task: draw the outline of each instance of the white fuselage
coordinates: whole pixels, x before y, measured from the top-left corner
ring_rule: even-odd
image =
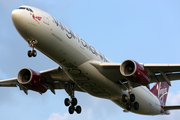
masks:
[[[125,91],[117,84],[113,82],[101,74],[91,63],[93,61],[101,63],[107,62],[111,62],[110,60],[76,34],[74,33],[61,23],[59,22],[53,17],[47,13],[43,12],[43,11],[36,8],[30,7],[33,11],[33,13],[30,11],[22,9],[17,9],[12,12],[12,16],[14,24],[16,28],[23,38],[27,41],[34,39],[38,41],[37,45],[34,47],[63,67],[66,72],[77,85],[85,91],[90,94],[97,97],[110,99],[111,100],[120,106],[125,109],[126,107],[121,98],[123,94],[129,94]],[[139,110],[131,110],[132,112],[140,114],[151,115],[156,115],[161,113],[161,106],[158,98],[153,95],[147,88],[142,86],[140,87],[134,88],[132,92],[136,95],[136,100],[139,104]],[[38,17],[42,17],[42,19],[38,20]]]

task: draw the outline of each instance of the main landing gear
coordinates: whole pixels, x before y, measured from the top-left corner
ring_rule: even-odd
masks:
[[[128,97],[125,93],[122,97],[122,100],[125,104],[126,102],[126,108],[129,112],[131,109],[131,108],[135,108],[133,109],[138,110],[139,108],[139,103],[137,102],[135,102],[135,95],[134,94],[130,94],[130,97]]]
[[[71,98],[71,102],[69,99],[70,98],[67,98],[64,100],[65,106],[69,106],[69,109],[68,110],[70,114],[73,114],[75,110],[77,113],[78,114],[82,113],[81,112],[81,106],[78,105],[79,106],[75,106],[77,105],[77,100],[76,98]],[[70,106],[70,104],[71,104],[71,105]]]
[[[34,47],[38,42],[38,41],[33,39],[33,40],[28,41],[29,46],[33,49],[31,50],[29,50],[28,53],[28,57],[33,57],[31,56],[36,57],[37,55],[37,53],[35,49],[34,51]]]
[[[69,95],[71,97],[71,101],[69,98],[66,98],[64,101],[65,106],[67,106],[68,107],[69,105],[69,109],[68,110],[70,114],[73,114],[75,110],[77,113],[78,114],[80,114],[82,109],[81,110],[81,106],[77,105],[77,100],[74,96],[74,92],[75,84],[73,83],[68,83],[65,90],[66,90],[66,91]]]
[[[137,102],[135,102],[135,95],[131,93],[132,89],[131,87],[131,83],[129,82],[128,81],[129,87],[128,92],[128,96],[125,94],[122,95],[122,100],[125,104],[126,102],[126,108],[129,112],[133,107],[136,111],[137,110],[139,109],[139,103]]]

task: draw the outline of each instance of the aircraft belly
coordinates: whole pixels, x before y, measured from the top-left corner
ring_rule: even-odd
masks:
[[[120,99],[120,98],[122,94],[122,89],[118,85],[104,77],[97,69],[88,62],[85,63],[75,68],[70,69],[66,69],[66,71],[76,84],[85,91],[90,94],[94,96],[103,98],[112,99]]]

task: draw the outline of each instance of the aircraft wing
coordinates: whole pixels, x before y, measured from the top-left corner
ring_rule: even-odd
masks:
[[[144,67],[151,79],[150,82],[151,83],[161,82],[169,80],[170,81],[176,80],[180,79],[180,64],[149,64],[139,63],[140,65]],[[124,77],[123,76],[120,71],[120,65],[121,67],[122,63],[99,63],[94,61],[90,63],[99,70],[101,74],[102,74],[106,77],[114,82],[118,83],[120,81],[126,81]],[[135,87],[140,86],[140,85],[134,83],[133,87]]]
[[[2,80],[0,82],[0,87],[16,87],[17,85],[17,78],[10,78],[12,79]]]
[[[58,67],[59,68],[49,69],[51,70],[42,71],[39,73],[44,79],[47,84],[49,89],[55,94],[55,89],[66,89],[67,85],[67,83],[72,83],[74,82],[70,79],[69,78],[66,74],[62,68]],[[26,89],[22,86],[19,83],[17,79],[18,78],[13,78],[11,79],[1,80],[0,83],[0,87],[15,87],[19,86],[20,90],[23,90],[27,95],[27,89]],[[74,90],[84,92],[83,90],[76,85],[74,89]]]

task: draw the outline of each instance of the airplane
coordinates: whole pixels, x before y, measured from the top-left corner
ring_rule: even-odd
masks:
[[[168,115],[170,114],[169,110],[175,110],[180,109],[180,106],[166,106],[166,102],[168,91],[172,81],[180,79],[180,64],[151,64],[139,63],[134,60],[127,59],[121,63],[114,63],[83,39],[73,32],[51,15],[37,8],[23,5],[17,9],[13,10],[11,15],[14,26],[31,48],[27,53],[28,57],[36,57],[37,55],[36,49],[57,63],[59,66],[53,69],[37,72],[29,68],[24,68],[19,71],[17,77],[0,81],[0,87],[19,87],[26,94],[28,94],[28,89],[42,94],[49,90],[54,94],[56,89],[64,89],[70,97],[65,99],[64,103],[68,108],[68,113],[73,114],[76,110],[77,114],[81,113],[82,109],[75,96],[75,91],[84,92],[96,97],[108,99],[124,109],[123,112],[131,112],[143,115]],[[154,87],[150,89],[149,84],[155,83]]]

